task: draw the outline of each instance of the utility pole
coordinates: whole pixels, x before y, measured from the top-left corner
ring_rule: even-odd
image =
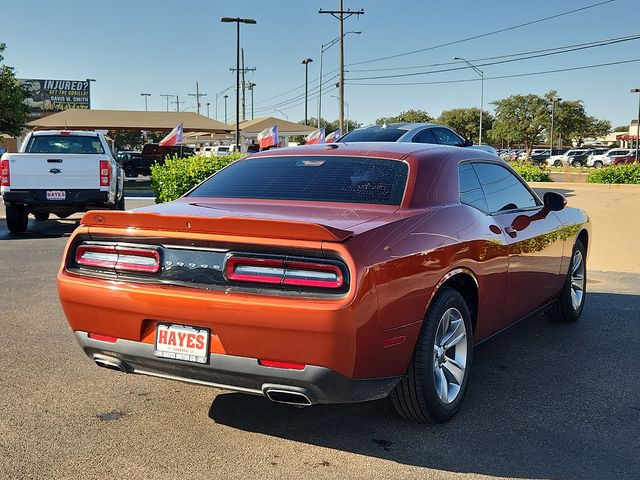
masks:
[[[176,112],[180,112],[180,104],[182,104],[186,102],[184,101],[179,101],[179,96],[177,95],[175,96],[176,100],[171,102],[172,103],[176,105]]]
[[[253,91],[256,84],[252,82],[250,82],[247,84],[247,88],[251,91],[251,118],[253,121],[254,117],[254,93]]]
[[[203,97],[208,95],[205,93],[201,94],[199,91],[199,84],[197,80],[196,83],[196,94],[190,93],[187,95],[192,96],[196,98],[196,109],[198,114],[200,114],[200,97]]]
[[[340,62],[339,71],[339,127],[341,132],[344,132],[344,40],[344,33],[343,24],[344,20],[349,18],[354,15],[360,15],[364,14],[364,8],[353,12],[351,9],[343,10],[343,0],[339,0],[339,10],[334,10],[332,11],[319,9],[319,14],[329,14],[339,20],[339,43],[340,49],[339,64]]]
[[[242,120],[246,120],[246,113],[245,90],[246,85],[245,80],[245,73],[249,71],[256,72],[256,67],[248,68],[244,68],[244,52],[241,48],[241,65],[238,71],[242,79],[240,85],[239,83],[239,88],[241,88],[242,98],[241,104]],[[228,69],[232,72],[235,72],[237,70],[234,68]]]
[[[169,112],[169,99],[175,96],[171,94],[161,94],[161,96],[166,98],[166,111]]]

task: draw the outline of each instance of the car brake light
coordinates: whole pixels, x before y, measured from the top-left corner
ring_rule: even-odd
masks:
[[[111,170],[110,165],[108,160],[100,160],[100,186],[109,186],[111,177]]]
[[[265,360],[258,360],[258,363],[263,366],[275,368],[289,369],[294,370],[304,370],[306,366],[305,364],[302,364],[290,362],[285,362]]]
[[[158,251],[150,249],[146,249],[131,247],[125,247],[113,245],[88,245],[82,244],[76,249],[75,258],[77,264],[83,266],[109,269],[113,269],[119,271],[126,271],[150,273],[157,273],[160,268],[160,260]]]
[[[93,333],[89,333],[88,336],[91,339],[105,342],[114,343],[118,340],[116,337],[114,337]]]
[[[8,158],[0,161],[0,185],[3,186],[10,186],[10,171]]]
[[[294,261],[268,258],[248,257],[232,257],[227,260],[225,271],[227,279],[234,281],[276,284],[291,286],[298,286],[324,288],[341,288],[344,283],[344,277],[341,269],[336,265],[306,261]]]

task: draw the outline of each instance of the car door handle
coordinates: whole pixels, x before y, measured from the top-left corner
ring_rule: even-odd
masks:
[[[64,161],[61,159],[47,159],[47,162],[50,163],[61,163]]]
[[[513,238],[517,237],[517,233],[516,229],[511,226],[508,226],[504,228],[504,231],[512,238]]]

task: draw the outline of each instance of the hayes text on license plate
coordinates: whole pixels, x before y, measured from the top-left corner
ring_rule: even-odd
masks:
[[[64,191],[46,191],[46,199],[49,200],[65,200],[66,198],[66,192]]]
[[[203,328],[170,324],[158,324],[156,330],[155,355],[160,357],[204,364],[208,363],[209,347],[209,329]]]

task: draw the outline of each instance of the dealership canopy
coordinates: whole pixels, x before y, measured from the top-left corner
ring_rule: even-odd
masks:
[[[101,110],[71,109],[27,123],[27,127],[37,130],[54,129],[103,130],[129,130],[170,131],[182,122],[184,132],[229,133],[234,127],[193,112],[126,111],[122,110]]]
[[[278,125],[279,135],[282,136],[296,136],[305,135],[315,130],[315,127],[306,126],[304,125],[279,119],[274,117],[261,117],[250,120],[240,121],[240,128],[243,134],[248,137],[254,137],[262,131],[275,125]]]

